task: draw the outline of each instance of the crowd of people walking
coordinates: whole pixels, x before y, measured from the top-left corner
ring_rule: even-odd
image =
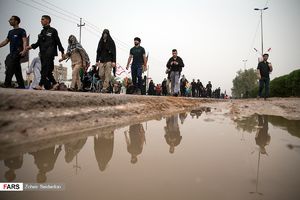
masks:
[[[160,84],[154,84],[153,80],[148,80],[146,76],[142,77],[143,73],[147,70],[147,66],[148,58],[145,50],[141,45],[141,40],[138,36],[134,38],[134,46],[130,50],[126,69],[131,71],[131,78],[125,78],[123,82],[115,80],[116,74],[116,45],[110,34],[109,29],[104,29],[97,48],[96,64],[91,66],[91,61],[86,51],[74,35],[70,35],[68,39],[68,45],[66,53],[64,48],[61,43],[57,30],[50,25],[52,18],[48,15],[41,16],[41,24],[43,28],[38,36],[38,40],[31,45],[27,44],[25,29],[19,27],[21,20],[18,16],[13,16],[8,20],[13,29],[9,31],[7,38],[0,44],[0,48],[10,43],[10,52],[5,61],[6,65],[5,81],[4,86],[8,88],[12,87],[12,76],[16,76],[18,88],[25,88],[20,61],[29,50],[39,48],[39,56],[34,58],[26,74],[34,73],[34,77],[29,88],[37,90],[52,90],[67,89],[71,91],[89,91],[105,93],[120,93],[144,95],[182,96],[187,97],[209,97],[222,98],[226,97],[226,91],[222,94],[220,88],[213,90],[210,80],[205,87],[198,78],[197,80],[188,81],[184,75],[181,75],[185,65],[182,58],[178,56],[178,50],[173,48],[171,58],[167,61],[166,68],[166,77]],[[70,87],[60,87],[60,83],[53,77],[54,63],[54,58],[59,55],[57,49],[62,53],[59,62],[71,60],[72,72],[72,81]]]

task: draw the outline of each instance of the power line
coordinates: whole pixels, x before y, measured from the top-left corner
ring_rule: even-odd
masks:
[[[70,12],[55,5],[45,0],[41,0],[44,2],[48,4],[49,5],[53,6],[53,7],[62,11],[69,14],[71,16],[75,16],[77,18],[82,18],[80,16],[76,15],[75,14]]]
[[[71,23],[75,23],[76,24],[77,22],[72,21],[69,19],[67,19],[63,17],[57,15],[50,12],[37,7],[31,4],[29,4],[20,0],[15,0],[18,2],[22,4],[35,9],[42,12],[51,14],[51,15],[59,18],[63,20]]]
[[[79,19],[77,18],[76,18],[70,15],[66,15],[66,14],[56,10],[57,9],[54,9],[43,4],[34,0],[30,0],[33,2],[48,9],[49,9],[58,13],[69,18],[73,18],[72,19],[77,21]]]

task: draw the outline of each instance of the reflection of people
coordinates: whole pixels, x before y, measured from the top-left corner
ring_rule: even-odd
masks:
[[[46,173],[51,171],[53,169],[58,156],[61,150],[61,146],[55,149],[55,145],[51,147],[47,148],[30,153],[34,157],[35,163],[39,171],[36,178],[37,178],[37,182],[41,183],[46,182],[47,178]]]
[[[129,137],[127,136],[127,132],[125,132],[125,137],[127,146],[127,150],[131,155],[131,163],[134,164],[136,163],[138,159],[137,156],[142,153],[144,142],[145,144],[145,132],[143,127],[142,124],[134,124],[129,127]]]
[[[185,111],[184,113],[180,113],[179,116],[181,123],[182,125],[187,117],[187,113]]]
[[[98,163],[98,166],[101,172],[105,170],[108,163],[111,159],[113,154],[114,140],[114,132],[112,131],[108,132],[105,132],[98,134],[94,137],[94,150],[96,159]]]
[[[85,144],[87,140],[87,138],[82,138],[84,139],[79,139],[74,141],[68,142],[64,144],[65,152],[65,160],[68,164],[69,163],[74,159],[74,157],[78,154]]]
[[[165,137],[167,143],[170,147],[169,151],[170,153],[174,153],[175,149],[175,146],[177,146],[180,144],[182,137],[180,134],[180,131],[178,123],[178,115],[174,115],[170,117],[168,117],[166,118],[166,122],[165,133],[166,133],[164,137]]]
[[[265,147],[267,145],[270,143],[270,139],[271,139],[270,135],[268,133],[268,116],[264,115],[263,116],[259,115],[258,116],[258,126],[259,128],[256,135],[255,139],[256,143],[259,147],[260,149],[260,153],[265,154],[267,154]]]
[[[16,170],[21,168],[23,163],[23,155],[19,155],[21,156],[18,156],[6,159],[4,161],[5,166],[9,168],[9,170],[5,172],[5,177],[8,182],[10,182],[14,180],[15,180],[16,176],[15,171]]]
[[[201,109],[197,109],[199,110],[192,110],[190,113],[190,115],[193,119],[196,115],[197,120],[202,114],[203,110]]]

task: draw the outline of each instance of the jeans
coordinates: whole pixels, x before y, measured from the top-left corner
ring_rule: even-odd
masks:
[[[136,89],[140,89],[141,91],[142,87],[142,74],[143,68],[142,70],[142,65],[132,65],[131,68],[131,73],[133,85],[134,85]]]
[[[170,75],[171,81],[171,93],[174,94],[178,94],[180,89],[179,86],[179,82],[180,72],[178,71],[171,71]]]
[[[11,87],[11,83],[13,75],[15,75],[18,85],[19,88],[25,88],[24,81],[22,74],[21,64],[20,63],[20,59],[21,57],[17,54],[14,55],[10,54],[6,57],[5,63],[7,68],[6,69],[5,83],[4,83],[6,87]]]
[[[261,97],[262,97],[262,93],[264,86],[265,88],[265,93],[264,98],[270,97],[269,96],[269,88],[270,78],[264,77],[262,77],[259,81],[259,91],[258,96]]]

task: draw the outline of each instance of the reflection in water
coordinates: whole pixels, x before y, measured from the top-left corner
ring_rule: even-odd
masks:
[[[34,157],[34,161],[39,171],[36,177],[36,181],[39,183],[43,183],[46,182],[47,178],[46,173],[51,171],[53,169],[58,156],[62,148],[61,149],[61,145],[59,145],[59,147],[55,149],[55,146],[54,146],[33,152],[29,153]]]
[[[259,177],[260,162],[261,154],[263,154],[268,155],[266,150],[265,147],[266,145],[270,144],[271,137],[268,133],[268,116],[264,115],[258,115],[257,118],[258,120],[257,133],[255,137],[256,144],[259,146],[258,156],[257,169],[256,184],[256,188],[255,192],[249,192],[252,194],[257,194],[262,195],[264,194],[258,191]]]
[[[8,182],[10,182],[14,180],[15,180],[16,176],[15,171],[16,170],[21,168],[23,163],[23,155],[19,155],[21,156],[18,156],[10,158],[4,160],[4,163],[7,168],[9,168],[8,171],[5,172],[5,177]]]
[[[81,168],[78,164],[78,154],[85,144],[87,140],[87,136],[86,138],[75,140],[68,142],[64,144],[65,152],[65,159],[66,163],[70,163],[74,158],[75,157],[76,157],[75,161],[75,165],[72,167],[76,169],[76,174],[78,173],[78,169],[82,169]]]
[[[300,132],[299,121],[285,121],[272,116],[256,115],[237,122],[241,130],[255,130],[256,134],[245,134],[246,141],[240,141],[236,124],[232,124],[230,118],[225,118],[221,123],[217,121],[206,123],[203,116],[196,121],[191,118],[204,113],[207,109],[196,109],[189,114],[184,113],[166,117],[164,121],[149,120],[144,127],[141,123],[118,129],[92,130],[86,133],[53,139],[40,144],[29,144],[25,147],[17,149],[6,157],[0,157],[1,182],[11,181],[32,182],[32,178],[36,178],[38,182],[52,181],[65,183],[67,190],[63,192],[66,199],[93,199],[97,195],[105,199],[142,199],[171,199],[244,199],[264,199],[299,199],[300,193],[298,189],[300,182],[300,177],[296,175],[300,167],[300,159],[299,155],[300,139],[296,137],[296,131]],[[76,171],[79,167],[77,161],[78,156],[84,165],[84,172],[76,177],[71,169],[69,164],[76,161]],[[29,192],[24,192],[21,199],[42,199]],[[130,155],[130,163],[135,164],[143,151],[143,158],[138,165],[132,165],[128,163],[128,154],[126,148]],[[59,198],[55,192],[50,195],[42,196],[44,200]],[[143,148],[146,143],[145,130],[152,134],[147,135],[147,152]],[[62,147],[57,144],[64,144],[64,155],[59,156]],[[180,144],[180,152],[176,149],[177,153],[170,156]],[[188,133],[183,142],[181,134]],[[83,185],[89,189],[78,190]],[[286,134],[293,129],[293,135]],[[9,196],[4,198],[0,199],[14,199]],[[21,152],[33,152],[21,155]],[[258,149],[252,152],[248,149]],[[35,160],[33,164],[31,154]],[[106,172],[99,174],[99,170]],[[4,151],[9,152],[10,148]],[[214,116],[213,112],[210,117]]]
[[[187,114],[186,112],[182,112],[184,113],[180,113],[179,116],[181,123],[182,124],[183,124],[188,115]]]
[[[268,133],[268,116],[264,115],[258,115],[258,126],[257,133],[255,137],[256,144],[258,145],[260,150],[258,151],[263,154],[267,154],[265,147],[265,146],[269,144],[271,139],[270,135]]]
[[[78,154],[85,144],[87,140],[87,138],[83,138],[85,139],[80,139],[73,141],[68,142],[64,144],[65,154],[65,160],[68,164],[69,163],[74,159],[74,157],[78,155]]]
[[[236,129],[240,131],[249,132],[247,133],[252,133],[256,131],[257,121],[257,117],[256,115],[252,115],[252,116],[245,118],[243,118],[239,119],[241,118],[234,119],[234,121],[236,124]]]
[[[211,112],[211,108],[209,107],[200,107],[200,108],[192,110],[190,113],[190,115],[193,119],[196,115],[197,120],[200,116],[201,116],[204,111],[206,113]]]
[[[180,144],[182,137],[180,134],[180,131],[178,121],[178,115],[172,115],[174,116],[167,117],[166,120],[166,127],[164,128],[165,132],[165,136],[164,136],[167,143],[170,146],[169,151],[170,153],[174,153],[175,149],[175,146],[177,146]]]
[[[111,131],[107,132],[103,132],[94,136],[94,150],[96,159],[98,163],[98,166],[100,171],[104,171],[106,168],[108,164],[108,163],[111,159],[113,154],[114,142],[114,131]]]
[[[142,124],[135,124],[129,126],[129,138],[126,130],[125,133],[125,138],[127,146],[127,150],[131,155],[131,163],[133,164],[137,163],[138,159],[137,156],[142,153],[144,143],[146,143],[145,134],[145,132]]]

